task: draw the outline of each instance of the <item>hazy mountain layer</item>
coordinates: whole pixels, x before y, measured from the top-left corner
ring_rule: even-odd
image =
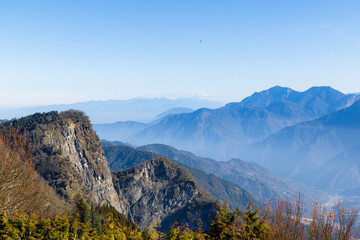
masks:
[[[175,114],[186,113],[194,111],[193,109],[187,108],[173,108],[156,116],[148,123],[144,123],[133,121],[121,121],[113,123],[97,124],[93,125],[95,131],[100,135],[102,139],[105,139],[111,141],[121,140],[128,139],[132,136],[143,130],[160,122],[165,118]]]
[[[298,124],[284,129],[261,142],[252,146],[250,150],[244,155],[247,159],[255,161],[284,176],[288,176],[306,183],[311,184],[313,177],[324,174],[320,170],[323,165],[331,158],[336,158],[326,164],[337,162],[339,164],[359,161],[358,155],[352,154],[355,149],[350,149],[360,143],[360,104],[360,100],[350,107],[334,112],[319,119]]]
[[[244,146],[260,141],[286,127],[302,122],[318,118],[341,108],[344,108],[352,104],[360,96],[356,95],[346,95],[329,87],[315,87],[303,92],[298,92],[288,88],[276,87],[254,94],[239,103],[232,103],[228,104],[224,107],[216,109],[209,109],[203,108],[193,112],[171,115],[165,118],[158,123],[131,129],[131,133],[122,130],[117,133],[115,124],[114,128],[108,127],[111,134],[99,132],[101,138],[106,139],[106,137],[116,140],[126,141],[138,145],[142,145],[152,143],[158,143],[167,144],[178,148],[187,150],[203,156],[210,156],[220,160],[225,160],[237,156]]]
[[[312,184],[322,188],[327,189],[331,191],[338,191],[348,193],[352,190],[354,190],[355,195],[359,195],[360,191],[360,146],[359,144],[352,147],[344,152],[329,160],[318,170],[318,174],[316,174],[312,180]]]

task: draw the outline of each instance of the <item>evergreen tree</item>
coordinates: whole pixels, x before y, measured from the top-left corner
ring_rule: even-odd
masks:
[[[264,236],[268,230],[268,226],[266,223],[265,218],[258,216],[260,210],[258,209],[254,211],[253,211],[252,207],[253,205],[251,201],[247,209],[248,210],[243,216],[244,222],[242,225],[242,238],[251,240],[264,239]]]
[[[228,206],[226,200],[217,212],[217,214],[213,221],[211,225],[210,231],[210,235],[211,239],[228,240],[237,239],[241,239],[241,233],[239,225],[240,225],[239,218],[239,209],[234,212],[229,212]]]

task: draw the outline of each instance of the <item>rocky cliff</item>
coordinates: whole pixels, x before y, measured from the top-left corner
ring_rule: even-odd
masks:
[[[102,204],[109,204],[115,207],[119,212],[124,212],[123,204],[121,203],[113,185],[111,173],[99,141],[98,137],[92,129],[91,123],[85,115],[81,112],[71,110],[60,113],[54,112],[37,114],[3,123],[1,127],[1,131],[18,131],[24,136],[34,156],[36,170],[56,191],[59,195],[71,202],[78,195],[87,200]]]
[[[206,226],[210,223],[211,217],[214,213],[218,204],[216,200],[209,194],[200,188],[189,172],[177,167],[174,163],[167,159],[159,157],[124,171],[113,173],[114,179],[114,185],[117,192],[126,199],[126,213],[128,218],[138,223],[142,228],[151,225],[153,221],[156,221],[161,231],[167,232],[175,222],[181,225],[188,223],[191,228],[197,228],[197,224],[202,222]]]

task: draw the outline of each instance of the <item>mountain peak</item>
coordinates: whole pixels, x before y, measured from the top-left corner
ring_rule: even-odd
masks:
[[[249,105],[262,107],[266,107],[270,104],[276,102],[286,102],[299,104],[304,106],[316,104],[317,105],[331,105],[336,103],[343,99],[346,95],[328,86],[318,86],[312,87],[307,90],[303,92],[299,92],[287,87],[277,86],[268,89],[260,92],[256,92],[250,96],[246,98],[240,102],[227,104],[226,107],[229,108],[240,106],[249,106]],[[325,101],[327,103],[321,103]]]
[[[261,91],[260,93],[270,92],[271,93],[288,93],[292,91],[294,91],[294,90],[288,87],[284,87],[277,85],[273,87],[272,87],[267,90]]]
[[[263,91],[254,93],[250,96],[244,99],[240,102],[234,102],[228,104],[224,107],[229,108],[241,106],[254,106],[265,107],[272,103],[276,101],[283,101],[288,100],[288,99],[293,97],[293,95],[297,95],[300,93],[292,89],[287,87],[278,86],[278,85]]]
[[[337,90],[336,90],[329,86],[315,86],[308,89],[308,90],[303,93],[306,94],[310,94],[314,96],[314,95],[330,97],[335,98],[342,98],[346,95],[345,94]]]

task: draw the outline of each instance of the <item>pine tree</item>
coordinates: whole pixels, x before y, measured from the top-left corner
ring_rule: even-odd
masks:
[[[239,225],[240,225],[239,220],[239,211],[237,210],[234,212],[229,212],[228,206],[226,201],[225,201],[218,211],[211,225],[210,231],[210,235],[211,239],[228,240],[237,239],[241,239],[241,233]]]
[[[252,240],[263,239],[268,229],[265,218],[258,216],[260,210],[258,209],[254,211],[253,210],[252,208],[253,204],[251,201],[247,209],[248,210],[243,216],[244,222],[242,225],[242,238]]]

